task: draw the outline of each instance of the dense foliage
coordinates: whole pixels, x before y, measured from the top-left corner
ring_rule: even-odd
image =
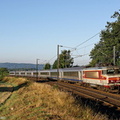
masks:
[[[4,78],[2,77],[6,77],[4,76],[8,75],[9,72],[8,72],[7,68],[0,68],[0,80]]]
[[[95,44],[95,46],[92,50],[90,54],[90,56],[92,60],[90,63],[91,66],[96,66],[94,65],[100,64],[104,65],[113,64],[113,55],[114,57],[113,51],[114,51],[113,49],[115,45],[115,65],[120,65],[120,14],[119,12],[115,12],[111,18],[117,19],[113,22],[107,22],[106,29],[101,31],[100,38],[100,40],[98,44]]]
[[[46,63],[44,67],[44,69],[50,69],[51,67],[50,63]]]
[[[70,50],[63,50],[61,54],[59,56],[59,68],[68,68],[72,66],[73,64],[73,59],[70,54]],[[53,65],[53,69],[56,69],[58,64],[58,59],[56,60],[55,61]]]

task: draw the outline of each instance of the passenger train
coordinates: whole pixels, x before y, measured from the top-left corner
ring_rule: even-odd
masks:
[[[95,87],[101,89],[101,88],[106,90],[111,89],[115,89],[120,87],[120,67],[114,66],[111,66],[107,67],[99,67],[87,68],[75,67],[71,68],[57,69],[46,70],[34,71],[11,71],[10,74],[12,76],[21,76],[32,77],[45,78],[56,80],[59,78],[59,80],[63,81],[67,81],[79,83],[81,85]]]

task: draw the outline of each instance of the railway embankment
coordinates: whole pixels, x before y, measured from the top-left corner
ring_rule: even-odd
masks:
[[[118,94],[109,93],[104,91],[99,91],[101,90],[94,89],[90,87],[86,87],[71,83],[62,82],[58,81],[60,82],[51,82],[53,81],[47,83],[51,85],[56,85],[61,89],[64,91],[68,91],[75,98],[77,102],[81,104],[82,102],[82,105],[90,107],[94,112],[98,111],[103,114],[108,116],[108,119],[111,120],[119,120],[120,118],[120,95]]]
[[[42,83],[38,83],[26,80],[25,78],[18,78],[11,77],[4,79],[3,83],[1,85],[0,90],[1,88],[1,93],[8,92],[10,92],[11,93],[7,100],[2,104],[0,106],[0,119],[19,120],[27,120],[25,119],[34,120],[32,119],[37,120],[37,119],[44,120],[92,120],[90,119],[97,120],[108,120],[107,116],[103,115],[98,112],[95,112],[89,107],[84,106],[81,104],[76,103],[75,99],[67,92],[60,91],[57,86],[52,86]],[[8,86],[4,85],[6,84],[10,84]]]
[[[6,78],[0,81],[0,105],[5,103],[7,99],[8,100],[9,99],[13,92],[17,90],[25,85],[26,85],[27,82],[23,81],[19,81],[19,82],[14,81],[14,78],[10,80],[9,78]]]
[[[10,85],[2,82],[0,82],[0,105],[4,103],[11,95],[13,90],[13,86]]]

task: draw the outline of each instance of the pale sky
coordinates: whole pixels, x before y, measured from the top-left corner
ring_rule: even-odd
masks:
[[[115,11],[118,11],[120,8],[120,0],[0,0],[0,57],[0,63],[9,62],[14,63],[35,63],[37,58],[40,59],[39,64],[48,62],[49,61],[52,65],[55,60],[57,53],[57,45],[62,45],[67,47],[60,48],[60,53],[61,50],[70,49],[69,47],[73,48],[78,47],[71,54],[74,59],[74,65],[78,64],[79,65],[84,65],[89,63],[89,54],[95,43],[98,43],[100,39],[99,34],[97,35],[96,34],[105,29],[106,24],[107,26],[107,21],[111,22],[116,20],[111,18]],[[95,37],[89,40],[88,39],[95,35]],[[80,44],[84,42],[84,44]]]

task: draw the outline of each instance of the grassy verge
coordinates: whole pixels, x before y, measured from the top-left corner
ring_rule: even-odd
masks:
[[[59,91],[59,90],[54,87],[50,86],[46,84],[42,84],[33,82],[31,82],[23,78],[7,78],[3,81],[12,84],[14,84],[15,89],[16,88],[9,99],[1,106],[0,107],[0,119],[19,120],[107,120],[107,118],[106,117],[101,115],[98,112],[97,116],[90,108],[83,108],[82,105],[77,105],[74,99],[74,98],[67,93]],[[22,88],[21,86],[22,84]]]

